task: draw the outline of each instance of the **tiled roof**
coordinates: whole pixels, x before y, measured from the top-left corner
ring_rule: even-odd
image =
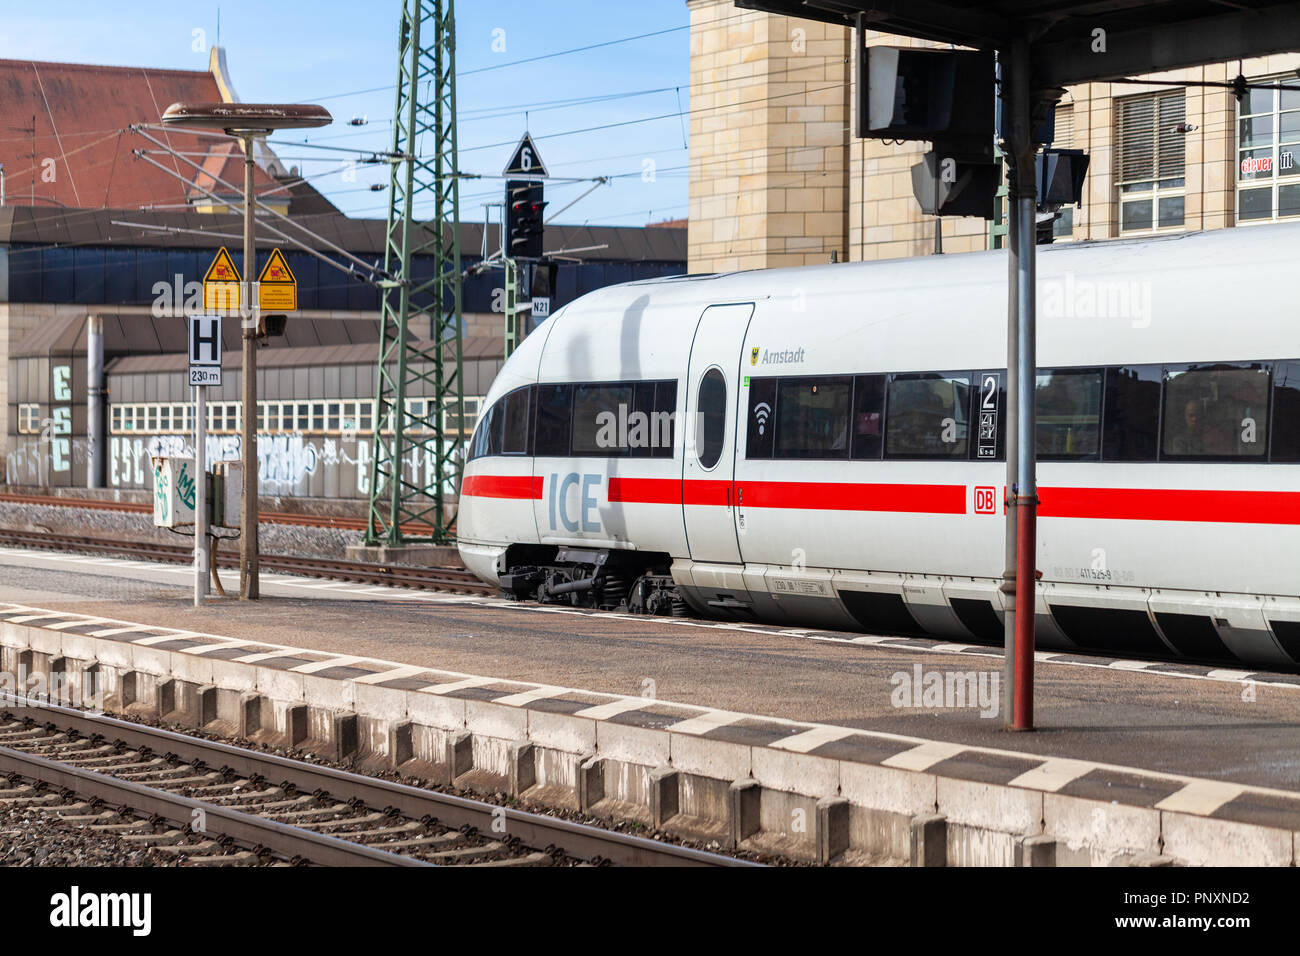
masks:
[[[165,108],[177,101],[220,101],[223,97],[211,72],[9,60],[0,60],[0,162],[4,163],[7,203],[25,202],[52,209],[60,207],[129,209],[151,204],[185,203],[190,189],[185,183],[132,154],[134,149],[157,148],[126,128],[135,123],[158,123]],[[225,136],[203,136],[170,130],[151,133],[176,149],[192,153],[196,162],[211,150],[232,145]],[[156,160],[193,180],[195,171],[171,157],[155,156]],[[277,189],[278,184],[259,167],[254,174],[259,193]]]

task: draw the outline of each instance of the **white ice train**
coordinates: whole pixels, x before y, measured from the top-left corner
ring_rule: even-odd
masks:
[[[461,557],[477,575],[519,598],[656,613],[686,613],[1001,642],[1005,469],[1006,253],[990,252],[634,282],[593,292],[560,310],[514,352],[489,392],[465,468],[458,519]],[[1036,631],[1040,646],[1297,668],[1300,651],[1300,226],[1282,225],[1040,249],[1037,401],[1040,502]]]

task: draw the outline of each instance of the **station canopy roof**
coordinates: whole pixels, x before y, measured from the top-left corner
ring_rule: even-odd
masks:
[[[966,2],[949,0],[736,0],[737,7],[854,27],[863,13],[866,29],[970,47],[1006,50],[1016,36],[1027,36],[1032,42],[1034,85],[1041,87],[1060,86],[1152,73],[1204,64],[1300,50],[1300,17],[1295,0],[1009,0]],[[1104,30],[1105,53],[1094,51],[1098,29]]]

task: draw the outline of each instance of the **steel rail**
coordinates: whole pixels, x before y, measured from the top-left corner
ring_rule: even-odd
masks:
[[[504,814],[507,832],[527,846],[556,849],[579,859],[608,861],[619,866],[760,866],[753,862],[488,803],[274,755],[188,735],[9,694],[0,694],[0,704],[18,705],[19,710],[36,719],[43,719],[88,736],[112,737],[132,747],[172,754],[184,761],[227,768],[243,776],[288,783],[307,793],[322,791],[338,797],[355,797],[367,806],[393,809],[415,820],[428,816],[453,829],[467,825],[489,833]]]
[[[469,571],[456,568],[426,568],[343,561],[286,555],[262,554],[260,563],[268,571],[380,585],[392,585],[431,590],[454,590],[471,593],[496,594],[496,589],[480,580]],[[193,559],[192,551],[187,547],[146,542],[138,543],[0,528],[0,544],[14,544],[52,550],[76,550],[138,558],[150,558],[170,563],[189,564]],[[218,552],[216,560],[219,567],[232,568],[239,566],[237,556]]]
[[[307,830],[214,804],[62,763],[56,760],[0,746],[0,772],[66,789],[86,797],[125,806],[168,821],[183,829],[191,826],[196,814],[202,814],[207,825],[215,821],[214,831],[249,849],[261,847],[290,859],[301,858],[325,866],[433,866],[428,862]]]

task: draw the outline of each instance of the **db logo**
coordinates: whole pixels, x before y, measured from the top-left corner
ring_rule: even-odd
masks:
[[[974,513],[979,514],[995,514],[997,510],[996,503],[996,488],[987,486],[974,487]]]

